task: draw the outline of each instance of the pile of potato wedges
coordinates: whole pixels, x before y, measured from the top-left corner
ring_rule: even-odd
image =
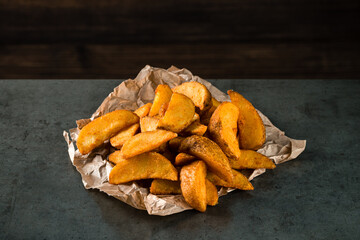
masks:
[[[77,139],[77,147],[81,154],[87,154],[109,140],[113,150],[107,159],[115,165],[109,174],[109,184],[119,184],[146,179],[152,179],[150,186],[150,193],[160,195],[182,194],[186,202],[193,208],[202,212],[206,211],[207,205],[215,206],[218,202],[218,195],[217,186],[247,190],[253,190],[253,186],[244,175],[237,171],[243,169],[254,169],[261,168],[272,169],[276,166],[269,158],[255,151],[265,143],[265,129],[262,121],[253,105],[240,94],[231,90],[227,92],[230,97],[231,102],[218,102],[204,85],[198,82],[186,82],[171,89],[167,84],[157,86],[153,102],[145,104],[133,112],[128,110],[116,110],[95,119],[82,128]]]

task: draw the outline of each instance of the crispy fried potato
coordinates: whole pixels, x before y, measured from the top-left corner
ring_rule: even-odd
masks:
[[[120,184],[136,180],[153,178],[164,179],[175,181],[178,180],[178,172],[168,159],[167,159],[160,154],[153,152],[148,152],[122,161],[117,163],[115,167],[111,171],[109,177],[109,183],[114,184]]]
[[[230,165],[228,160],[226,156],[222,151],[220,147],[214,142],[207,138],[199,136],[194,135],[189,137],[182,141],[179,150],[180,152],[184,152],[192,155],[204,161],[207,165],[209,169],[215,173],[220,177],[231,183],[232,181],[232,174]]]
[[[217,205],[218,201],[218,195],[216,186],[207,179],[205,179],[206,187],[206,198],[207,204],[213,206]]]
[[[213,113],[216,109],[216,108],[222,103],[216,100],[216,99],[212,97],[212,107],[206,111],[203,112],[201,116],[201,123],[205,125],[208,125],[211,117]]]
[[[181,142],[186,138],[182,137],[178,136],[178,137],[171,139],[168,143],[168,145],[171,151],[176,152],[178,152],[178,147],[179,149]]]
[[[152,103],[148,103],[144,105],[143,106],[138,108],[138,109],[133,112],[141,118],[147,116],[152,106]]]
[[[122,161],[125,160],[125,159],[122,154],[120,150],[119,150],[117,151],[116,151],[112,153],[108,156],[108,160],[113,163],[116,164],[117,164]]]
[[[163,118],[161,118],[158,124],[158,128],[164,129],[178,133],[190,125],[194,115],[195,111],[195,107],[191,99],[182,94],[174,93],[171,98],[168,108]]]
[[[211,137],[220,147],[227,156],[233,158],[239,158],[240,154],[239,143],[237,137],[238,120],[239,112],[238,108],[233,104],[229,102],[224,102],[220,104],[212,115],[208,127]]]
[[[159,111],[161,107],[164,103],[168,103],[170,100],[172,95],[172,91],[168,85],[166,84],[162,84],[164,85],[158,85],[155,91],[155,95],[153,103],[150,110],[149,115],[151,117],[159,114]]]
[[[255,151],[251,150],[241,150],[241,154],[239,158],[234,159],[229,157],[229,161],[232,168],[237,169],[256,169],[261,168],[270,169],[274,169],[276,166],[271,159]]]
[[[239,119],[239,144],[241,149],[245,149],[256,150],[260,148],[264,144],[266,136],[265,133],[265,128],[263,122],[253,105],[240,94],[234,91],[230,90],[227,92],[231,99],[231,102],[236,105],[239,109],[239,115],[243,117]]]
[[[192,124],[194,122],[200,122],[200,115],[196,113],[195,113],[192,120]]]
[[[233,178],[233,182],[231,183],[229,183],[219,177],[215,174],[211,172],[208,171],[207,175],[207,179],[215,185],[218,186],[228,187],[231,188],[235,188],[243,190],[252,190],[254,189],[252,185],[244,175],[237,171],[233,169],[232,168]]]
[[[211,108],[212,104],[211,98],[211,94],[207,88],[202,84],[198,82],[186,82],[182,84],[173,88],[173,92],[179,93],[183,94],[188,97],[192,100],[196,107],[196,112],[201,113]]]
[[[141,132],[153,131],[157,129],[157,126],[160,119],[156,117],[150,117],[147,116],[140,118],[140,126]]]
[[[206,164],[202,161],[195,161],[190,164],[183,167],[180,172],[180,181],[181,191],[183,196],[185,200],[190,206],[199,211],[204,212],[206,211],[206,204],[207,206],[206,197],[206,185],[205,181],[206,175]]]
[[[160,108],[159,111],[159,115],[158,113],[159,117],[163,117],[164,116],[169,104],[170,103],[163,103]]]
[[[163,130],[154,130],[156,131],[151,131],[137,134],[126,141],[121,150],[122,153],[124,158],[129,158],[140,154],[146,152],[153,150],[159,147],[164,143],[177,136],[177,134],[169,131]]]
[[[138,130],[140,125],[137,123],[129,127],[120,131],[120,132],[110,139],[110,142],[113,147],[120,149],[127,140],[131,137],[135,135]]]
[[[174,181],[159,179],[154,179],[152,182],[150,189],[150,193],[157,195],[166,195],[177,194],[181,194],[180,181]]]
[[[174,164],[178,166],[184,165],[189,163],[196,159],[197,158],[189,154],[185,153],[179,153],[175,158],[175,162]]]
[[[181,135],[187,136],[194,135],[203,136],[207,130],[208,127],[196,121],[192,123],[186,128],[181,132]]]
[[[132,125],[139,121],[139,117],[135,114],[130,111],[126,110],[117,110],[106,114],[100,117],[95,119],[84,127],[81,130],[76,144],[81,154],[86,154],[90,152],[94,149],[99,146],[123,129]]]

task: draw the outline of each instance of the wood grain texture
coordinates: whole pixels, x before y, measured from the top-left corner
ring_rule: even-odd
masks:
[[[169,1],[122,1],[108,0],[100,1],[90,0],[36,1],[14,0],[10,1],[0,0],[0,78],[122,78],[133,77],[146,64],[162,67],[173,65],[188,68],[198,75],[208,78],[355,78],[360,77],[359,69],[360,35],[358,25],[354,24],[360,21],[360,2],[353,0],[336,1],[316,0],[281,0],[237,1],[233,0],[217,1],[189,0],[181,2]]]

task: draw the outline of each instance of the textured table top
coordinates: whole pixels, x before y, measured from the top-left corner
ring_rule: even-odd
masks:
[[[219,199],[217,207],[209,207],[206,213],[189,211],[165,217],[149,216],[146,211],[137,210],[97,190],[86,190],[83,186],[80,175],[71,164],[62,132],[75,126],[75,120],[90,117],[106,96],[122,81],[108,80],[60,80],[56,81],[32,80],[0,80],[0,239],[191,239],[356,239],[360,237],[360,145],[359,129],[360,115],[360,81],[286,80],[209,80],[221,90],[233,89],[242,93],[279,128],[292,138],[307,140],[307,148],[297,159],[280,165],[275,170],[269,171],[253,180],[255,190],[250,192],[235,191]]]

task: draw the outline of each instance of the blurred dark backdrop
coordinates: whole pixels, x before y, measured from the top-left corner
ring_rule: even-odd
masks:
[[[59,1],[31,0],[0,0],[0,78],[132,78],[147,64],[160,67],[168,67],[172,65],[189,68],[193,73],[206,78],[360,78],[360,36],[359,32],[360,12],[360,0],[247,0],[237,1],[233,0],[217,1],[202,0],[180,1],[157,0],[153,1],[115,0],[65,0]]]

